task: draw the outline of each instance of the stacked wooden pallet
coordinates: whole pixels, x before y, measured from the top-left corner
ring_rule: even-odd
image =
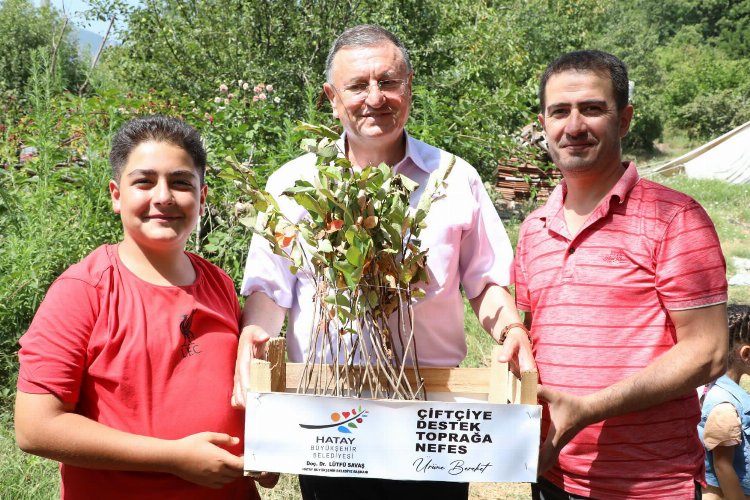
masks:
[[[543,169],[526,160],[515,157],[512,157],[498,162],[496,188],[504,200],[509,202],[524,201],[534,198],[538,202],[542,202],[547,199],[550,193],[559,182],[562,176],[559,170],[550,164],[549,168]]]

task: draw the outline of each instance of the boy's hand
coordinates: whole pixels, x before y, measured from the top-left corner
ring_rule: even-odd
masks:
[[[234,385],[231,403],[234,408],[244,409],[246,393],[249,387],[250,375],[250,368],[252,363],[252,359],[262,358],[265,356],[266,344],[270,338],[267,332],[258,326],[245,328],[239,338],[238,351],[235,368]]]
[[[202,432],[174,441],[173,460],[170,472],[188,481],[212,488],[220,488],[243,475],[244,465],[243,458],[234,455],[220,446],[236,446],[239,442],[239,438],[220,433],[208,432]]]

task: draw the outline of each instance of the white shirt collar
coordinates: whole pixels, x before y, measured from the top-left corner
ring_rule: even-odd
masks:
[[[425,159],[422,154],[423,150],[427,145],[416,139],[410,136],[405,129],[404,133],[406,140],[405,155],[393,168],[396,172],[405,166],[409,160],[420,169],[429,174],[439,166],[437,165],[431,165]],[[338,145],[341,151],[346,152],[346,132],[343,132],[338,142]]]

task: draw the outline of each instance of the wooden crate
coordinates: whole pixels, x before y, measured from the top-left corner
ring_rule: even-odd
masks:
[[[418,480],[442,480],[472,482],[528,482],[536,479],[541,415],[536,396],[538,376],[536,371],[523,372],[517,379],[505,364],[496,361],[500,346],[493,349],[492,366],[488,368],[419,368],[429,401],[378,400],[295,394],[305,372],[303,364],[285,362],[285,343],[282,338],[269,341],[266,360],[253,360],[248,401],[245,453],[246,474],[254,476],[253,470],[346,477],[361,473],[366,477]],[[334,366],[325,365],[308,376],[325,380],[333,375]],[[448,402],[453,395],[471,398]]]
[[[423,379],[428,397],[430,393],[456,393],[476,395],[480,399],[485,394],[489,403],[504,404],[537,404],[536,394],[539,374],[535,371],[522,372],[520,379],[514,376],[507,364],[496,361],[502,346],[493,347],[491,368],[447,368],[425,367],[420,368],[420,373]],[[250,390],[254,392],[295,392],[302,380],[305,364],[285,362],[286,343],[284,338],[274,338],[269,341],[265,360],[257,359],[252,360]],[[334,367],[330,365],[324,365],[324,373],[311,373],[310,376],[324,376],[333,377]],[[416,384],[413,371],[407,370],[406,374],[412,384]]]

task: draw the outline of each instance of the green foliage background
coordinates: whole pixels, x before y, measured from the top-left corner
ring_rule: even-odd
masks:
[[[76,45],[72,37],[72,25],[67,25],[64,30],[61,14],[44,2],[37,9],[29,0],[3,0],[0,4],[0,65],[0,92],[7,90],[19,90],[25,87],[31,75],[34,57],[51,52],[52,43],[60,42],[55,58],[58,69],[55,75],[58,88],[72,88],[82,84],[84,77],[84,71]]]

